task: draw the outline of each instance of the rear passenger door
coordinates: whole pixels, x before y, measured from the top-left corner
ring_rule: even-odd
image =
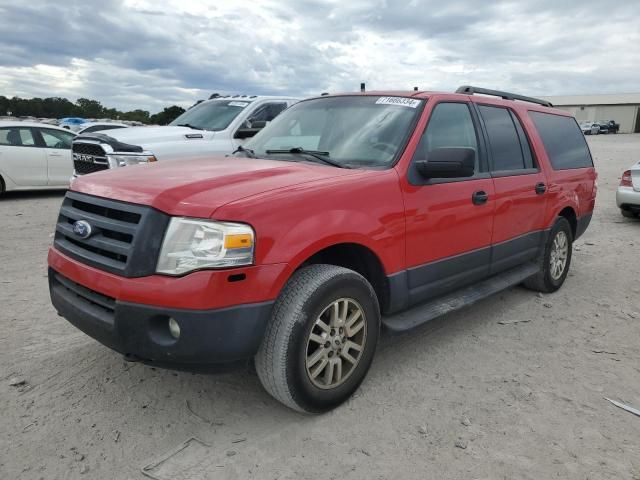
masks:
[[[493,228],[492,243],[491,274],[496,273],[519,265],[535,258],[543,239],[546,204],[546,177],[539,167],[529,140],[520,120],[514,111],[509,108],[479,104],[477,108],[482,122],[489,153],[489,163],[495,190],[495,214]]]
[[[32,128],[15,126],[0,128],[0,169],[16,184],[21,187],[42,186],[47,185],[47,162],[44,149],[38,147]]]
[[[477,126],[476,114],[467,102],[441,102],[434,106],[408,171],[408,184],[403,193],[405,204],[406,226],[406,255],[408,270],[409,303],[414,304],[443,294],[486,277],[489,273],[492,229],[495,199],[492,179],[488,172],[481,133]],[[427,160],[431,151],[447,147],[463,147],[473,149],[476,153],[476,165],[473,177],[449,179],[425,179],[417,172],[416,161]]]

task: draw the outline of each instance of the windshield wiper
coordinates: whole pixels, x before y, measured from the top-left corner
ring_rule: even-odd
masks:
[[[340,163],[329,158],[330,152],[326,151],[307,150],[300,147],[295,147],[290,149],[272,150],[266,150],[265,154],[300,154],[307,155],[321,161],[323,163],[339,168],[351,168],[346,165]]]
[[[256,156],[253,150],[242,147],[244,146],[239,145],[232,153],[233,154],[240,152],[240,153],[244,153],[247,157],[252,158],[256,158]]]
[[[183,123],[185,124],[179,124],[176,126],[180,126],[187,127],[193,129],[200,130],[204,130],[204,129],[193,125],[188,123]]]

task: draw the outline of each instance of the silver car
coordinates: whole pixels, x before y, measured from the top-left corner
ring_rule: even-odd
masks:
[[[621,182],[617,190],[616,197],[617,206],[621,209],[622,215],[626,217],[640,217],[640,162],[638,162],[622,174]]]
[[[582,122],[580,125],[581,131],[582,129],[583,134],[588,135],[597,135],[600,131],[600,126],[597,124],[593,122]]]

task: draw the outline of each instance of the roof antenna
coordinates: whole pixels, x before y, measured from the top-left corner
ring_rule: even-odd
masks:
[[[365,93],[366,89],[365,88],[365,84],[363,81],[360,85],[360,89],[361,93]]]
[[[418,87],[416,86],[414,86],[413,90],[417,92],[418,91]]]

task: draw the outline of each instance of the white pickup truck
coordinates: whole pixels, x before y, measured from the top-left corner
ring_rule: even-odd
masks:
[[[200,103],[186,111],[167,126],[145,127],[136,127],[112,130],[105,133],[92,133],[76,137],[72,148],[74,167],[74,176],[87,174],[106,169],[157,161],[204,157],[219,154],[231,153],[248,138],[254,135],[281,112],[300,99],[290,97],[283,97],[234,95],[235,96],[218,96]]]

